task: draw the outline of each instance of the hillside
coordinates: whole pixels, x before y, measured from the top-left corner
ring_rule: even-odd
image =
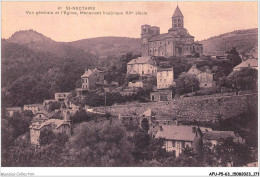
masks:
[[[141,40],[136,38],[120,37],[98,37],[100,38],[95,38],[79,40],[79,41],[70,42],[69,45],[75,47],[82,49],[85,51],[97,56],[102,59],[102,58],[106,58],[110,56],[119,57],[126,54],[126,53],[131,52],[134,54],[140,54],[141,52],[140,47],[141,49]]]
[[[235,46],[240,53],[245,53],[250,51],[253,47],[258,45],[258,28],[253,28],[255,29],[238,30],[231,32],[212,37],[208,39],[200,41],[203,45],[204,49],[204,54],[207,55],[217,55],[223,53],[228,50]]]

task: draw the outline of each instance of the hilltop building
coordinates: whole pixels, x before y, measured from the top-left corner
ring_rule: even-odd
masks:
[[[177,5],[174,13],[172,17],[172,27],[168,31],[168,33],[160,34],[160,28],[156,26],[145,25],[141,26],[141,50],[142,56],[161,56],[165,57],[178,56],[186,56],[190,55],[192,56],[199,55],[203,55],[203,45],[197,42],[194,42],[194,36],[190,35],[188,31],[184,27],[184,17],[181,11]]]

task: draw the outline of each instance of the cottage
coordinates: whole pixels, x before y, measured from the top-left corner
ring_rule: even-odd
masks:
[[[202,88],[209,88],[214,86],[215,84],[215,82],[213,80],[213,75],[209,69],[210,68],[207,68],[203,71],[198,69],[196,66],[192,66],[187,73],[193,75],[194,75],[198,78],[199,82],[199,87]]]
[[[162,89],[169,88],[169,87],[174,85],[174,75],[173,68],[159,68],[157,71],[157,89]]]
[[[156,91],[152,91],[150,94],[150,100],[153,101],[168,101],[172,100],[172,90],[154,90]]]
[[[24,105],[24,106],[23,110],[26,111],[26,110],[31,111],[32,111],[33,114],[36,114],[39,110],[40,112],[40,107],[42,107],[42,105],[40,104],[32,104],[28,105]]]
[[[70,92],[63,92],[59,93],[55,93],[55,100],[60,101],[65,101],[63,100],[67,99],[68,95],[69,97]]]
[[[96,68],[94,69],[86,69],[84,74],[81,77],[82,91],[87,90],[92,90],[96,89],[99,85],[103,85],[104,83],[104,72],[100,71]]]
[[[10,117],[14,115],[16,113],[22,113],[22,108],[20,107],[10,107],[6,108],[6,116],[10,116]]]
[[[244,61],[238,65],[233,68],[233,71],[239,71],[243,68],[250,67],[248,68],[253,68],[257,70],[258,70],[258,60],[253,58],[249,59],[248,59]]]
[[[243,144],[245,143],[245,139],[244,139],[237,134],[236,134],[232,131],[207,131],[209,132],[204,132],[203,135],[203,143],[210,142],[212,145],[213,146],[217,145],[220,141],[221,140],[223,139],[232,138],[234,142]]]
[[[145,75],[151,75],[156,76],[157,70],[157,66],[156,68],[155,62],[151,57],[147,56],[145,57],[139,57],[136,59],[131,60],[127,65],[127,74],[138,74],[142,76]]]
[[[65,116],[64,114],[64,118],[63,120],[57,119],[49,119],[44,121],[40,121],[32,122],[31,126],[30,127],[30,140],[32,144],[36,145],[40,145],[39,139],[42,130],[47,129],[53,131],[53,133],[66,133],[69,137],[71,134],[71,127],[69,115],[70,115],[68,111]]]
[[[167,152],[173,152],[177,158],[182,152],[183,148],[187,147],[191,147],[196,152],[200,151],[200,146],[201,134],[196,127],[190,126],[167,125],[166,125],[162,126],[160,126],[160,128],[157,133],[156,132],[155,138],[161,138],[164,140],[164,144],[163,148],[165,148]]]

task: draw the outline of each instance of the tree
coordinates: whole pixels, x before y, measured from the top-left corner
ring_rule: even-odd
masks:
[[[176,85],[177,93],[182,94],[193,92],[199,89],[199,81],[196,76],[186,73],[182,73],[176,81]]]
[[[231,63],[233,67],[234,67],[241,63],[242,61],[240,57],[238,52],[234,46],[229,52],[228,50],[228,54],[227,58]]]
[[[204,150],[203,156],[203,160],[204,166],[220,166],[224,167],[228,165],[228,164],[232,166],[243,166],[252,161],[250,148],[245,144],[243,144],[237,143],[233,141],[233,138],[228,138],[226,139],[222,139],[216,146],[212,146],[211,143],[205,143],[204,146],[203,150]]]
[[[141,126],[143,130],[147,133],[148,133],[149,129],[149,120],[147,118],[143,118],[141,122]]]
[[[73,124],[80,123],[85,121],[89,121],[90,120],[90,116],[86,113],[85,109],[79,109],[73,116],[72,115],[70,119],[72,123]]]
[[[236,90],[252,90],[256,89],[257,85],[257,83],[258,71],[256,69],[247,67],[246,68],[242,68],[242,69],[238,71],[234,71],[229,75],[227,79],[233,86]]]
[[[133,149],[133,144],[127,140],[126,131],[123,127],[116,123],[111,124],[107,122],[103,125],[84,122],[80,124],[76,127],[74,131],[74,136],[70,137],[70,142],[67,146],[65,154],[66,164],[70,166],[115,166],[131,166],[134,160],[132,155]]]

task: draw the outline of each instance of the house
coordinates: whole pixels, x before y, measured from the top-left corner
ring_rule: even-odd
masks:
[[[30,140],[32,144],[36,145],[40,145],[39,139],[40,137],[41,131],[43,131],[45,129],[51,130],[54,133],[65,133],[69,136],[71,135],[71,131],[70,116],[69,112],[64,115],[64,119],[63,120],[59,119],[49,119],[45,121],[40,121],[32,122],[32,124],[30,126]]]
[[[147,56],[145,57],[139,57],[136,59],[131,60],[128,64],[127,62],[127,74],[138,74],[142,76],[145,75],[151,75],[156,76],[157,70],[157,66],[156,68],[155,62],[151,57]]]
[[[82,91],[87,90],[95,90],[99,85],[103,85],[104,83],[104,73],[103,71],[99,71],[96,67],[95,69],[86,69],[85,72],[81,77]]]
[[[245,139],[244,139],[237,134],[236,134],[232,131],[207,131],[209,132],[204,132],[203,135],[203,143],[209,142],[214,146],[218,144],[222,139],[233,138],[233,140],[234,142],[243,144],[245,143]]]
[[[141,50],[142,56],[161,56],[165,57],[178,56],[203,56],[203,44],[194,41],[194,36],[190,35],[187,29],[184,28],[184,17],[179,7],[177,6],[171,20],[172,22],[171,28],[169,29],[167,33],[160,34],[160,28],[156,26],[151,26],[146,24],[141,26]]]
[[[169,87],[174,85],[174,75],[173,68],[159,68],[157,71],[157,89],[162,89],[169,88]]]
[[[162,127],[161,125],[155,136],[155,138],[160,138],[164,140],[164,144],[163,149],[164,147],[167,152],[173,152],[177,158],[182,152],[183,148],[188,147],[193,148],[194,151],[197,152],[200,150],[200,145],[201,135],[197,128],[192,126],[164,125]]]
[[[238,65],[233,68],[233,71],[239,71],[243,68],[244,68],[248,67],[253,68],[257,70],[258,70],[258,60],[253,58],[249,59],[248,59],[244,61]]]
[[[214,80],[213,79],[213,75],[207,66],[204,70],[205,71],[199,70],[196,66],[192,66],[187,73],[193,75],[197,77],[199,81],[199,87],[202,88],[209,88],[214,86],[215,84]]]
[[[6,108],[6,116],[10,116],[10,117],[14,115],[16,113],[22,113],[22,108],[20,107],[10,107]]]
[[[136,82],[132,81],[134,82],[129,82],[128,85],[128,87],[132,87],[143,88],[143,82],[141,81],[134,81]]]
[[[55,100],[60,101],[65,101],[63,100],[67,99],[68,95],[69,97],[70,92],[62,92],[58,93],[55,93]]]
[[[168,90],[162,89],[164,90],[157,90],[150,92],[150,100],[153,101],[158,101],[156,102],[161,101],[167,101],[172,100],[172,90]]]
[[[38,121],[42,122],[46,120],[48,120],[53,117],[53,113],[50,113],[46,111],[43,109],[39,111],[32,117],[32,118],[31,122],[40,122]]]
[[[40,104],[32,104],[28,105],[24,105],[24,106],[23,110],[26,111],[26,110],[31,111],[32,111],[33,114],[36,114],[39,110],[40,112],[40,107],[42,107],[42,105]]]

